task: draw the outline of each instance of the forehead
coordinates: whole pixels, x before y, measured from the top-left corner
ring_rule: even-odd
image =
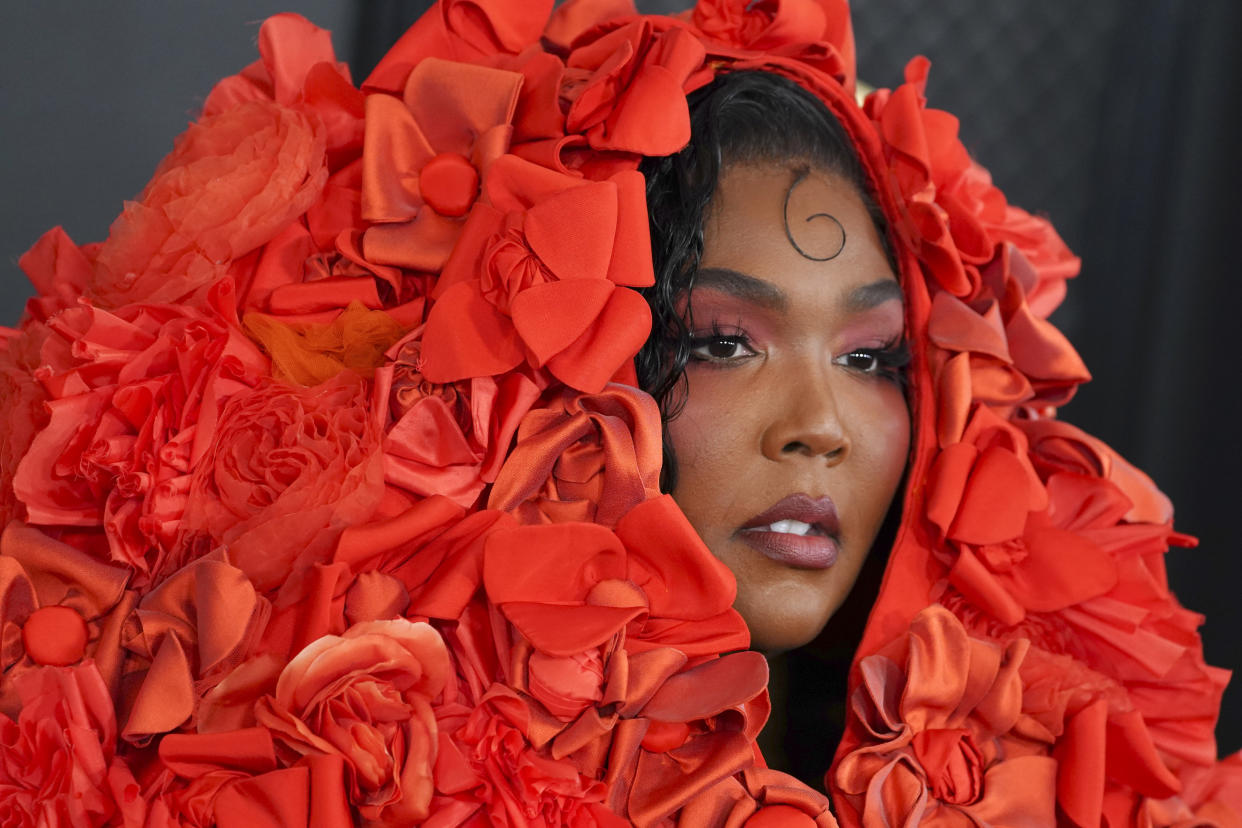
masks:
[[[737,164],[723,171],[704,223],[703,267],[724,266],[745,272],[788,289],[804,283],[845,288],[886,278],[895,279],[878,231],[856,187],[832,172],[816,169],[800,170],[778,165]]]

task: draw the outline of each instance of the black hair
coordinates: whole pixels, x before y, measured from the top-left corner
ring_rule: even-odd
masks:
[[[772,163],[803,171],[813,169],[831,173],[855,186],[874,222],[891,261],[884,216],[869,193],[862,167],[846,130],[818,98],[783,76],[761,71],[739,71],[721,75],[710,84],[692,93],[688,99],[692,138],[687,146],[672,156],[646,158],[640,168],[645,175],[655,283],[643,291],[652,311],[652,330],[635,361],[639,385],[658,401],[664,426],[679,413],[684,402],[684,371],[690,355],[689,321],[683,315],[703,251],[703,226],[721,175],[730,165]],[[666,433],[661,488],[667,492],[676,488],[677,462]]]

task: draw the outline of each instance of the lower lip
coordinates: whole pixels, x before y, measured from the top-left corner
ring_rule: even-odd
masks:
[[[743,530],[739,535],[747,544],[768,558],[791,567],[811,569],[824,569],[832,566],[836,561],[839,547],[833,538],[821,535],[799,535],[771,531]]]

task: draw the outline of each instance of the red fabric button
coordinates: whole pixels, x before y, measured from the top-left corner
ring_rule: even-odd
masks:
[[[88,639],[87,625],[78,612],[69,607],[51,606],[35,610],[22,628],[23,643],[27,654],[34,662],[41,665],[66,666],[76,663],[83,657]]]
[[[479,174],[467,158],[457,153],[447,152],[438,154],[423,167],[419,174],[419,185],[420,193],[425,202],[441,215],[449,217],[459,217],[466,214],[478,196]]]

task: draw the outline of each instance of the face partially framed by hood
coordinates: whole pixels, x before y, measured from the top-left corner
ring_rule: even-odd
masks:
[[[847,592],[890,506],[902,515],[886,573],[851,673],[846,733],[827,783],[843,823],[1068,821],[1155,824],[1223,810],[1232,766],[1214,764],[1212,729],[1224,675],[1203,664],[1194,616],[1168,593],[1162,557],[1175,534],[1167,499],[1105,445],[1054,417],[1088,373],[1047,319],[1079,265],[1047,222],[1009,205],[958,141],[955,118],[926,105],[927,61],[914,59],[901,86],[855,101],[852,35],[845,0],[705,0],[678,17],[639,16],[621,0],[441,0],[403,36],[360,89],[336,60],[327,33],[292,14],[271,18],[259,33],[260,61],[216,85],[199,120],[98,247],[51,230],[20,262],[40,292],[0,349],[6,440],[0,448],[0,569],[7,647],[0,686],[0,809],[50,807],[83,824],[249,824],[258,801],[293,819],[447,824],[834,825],[827,798],[757,760],[755,741],[770,711],[764,650],[793,646],[814,635]],[[639,166],[677,154],[692,138],[688,94],[742,69],[778,74],[812,95],[838,120],[862,170],[856,183],[819,164],[726,163],[704,208],[697,286],[670,318],[652,297],[671,283],[653,270],[654,205]],[[665,423],[633,361],[649,332],[684,316],[689,324],[684,408]],[[663,427],[684,468],[671,496],[658,490]],[[71,738],[73,763],[49,763],[37,746]]]

